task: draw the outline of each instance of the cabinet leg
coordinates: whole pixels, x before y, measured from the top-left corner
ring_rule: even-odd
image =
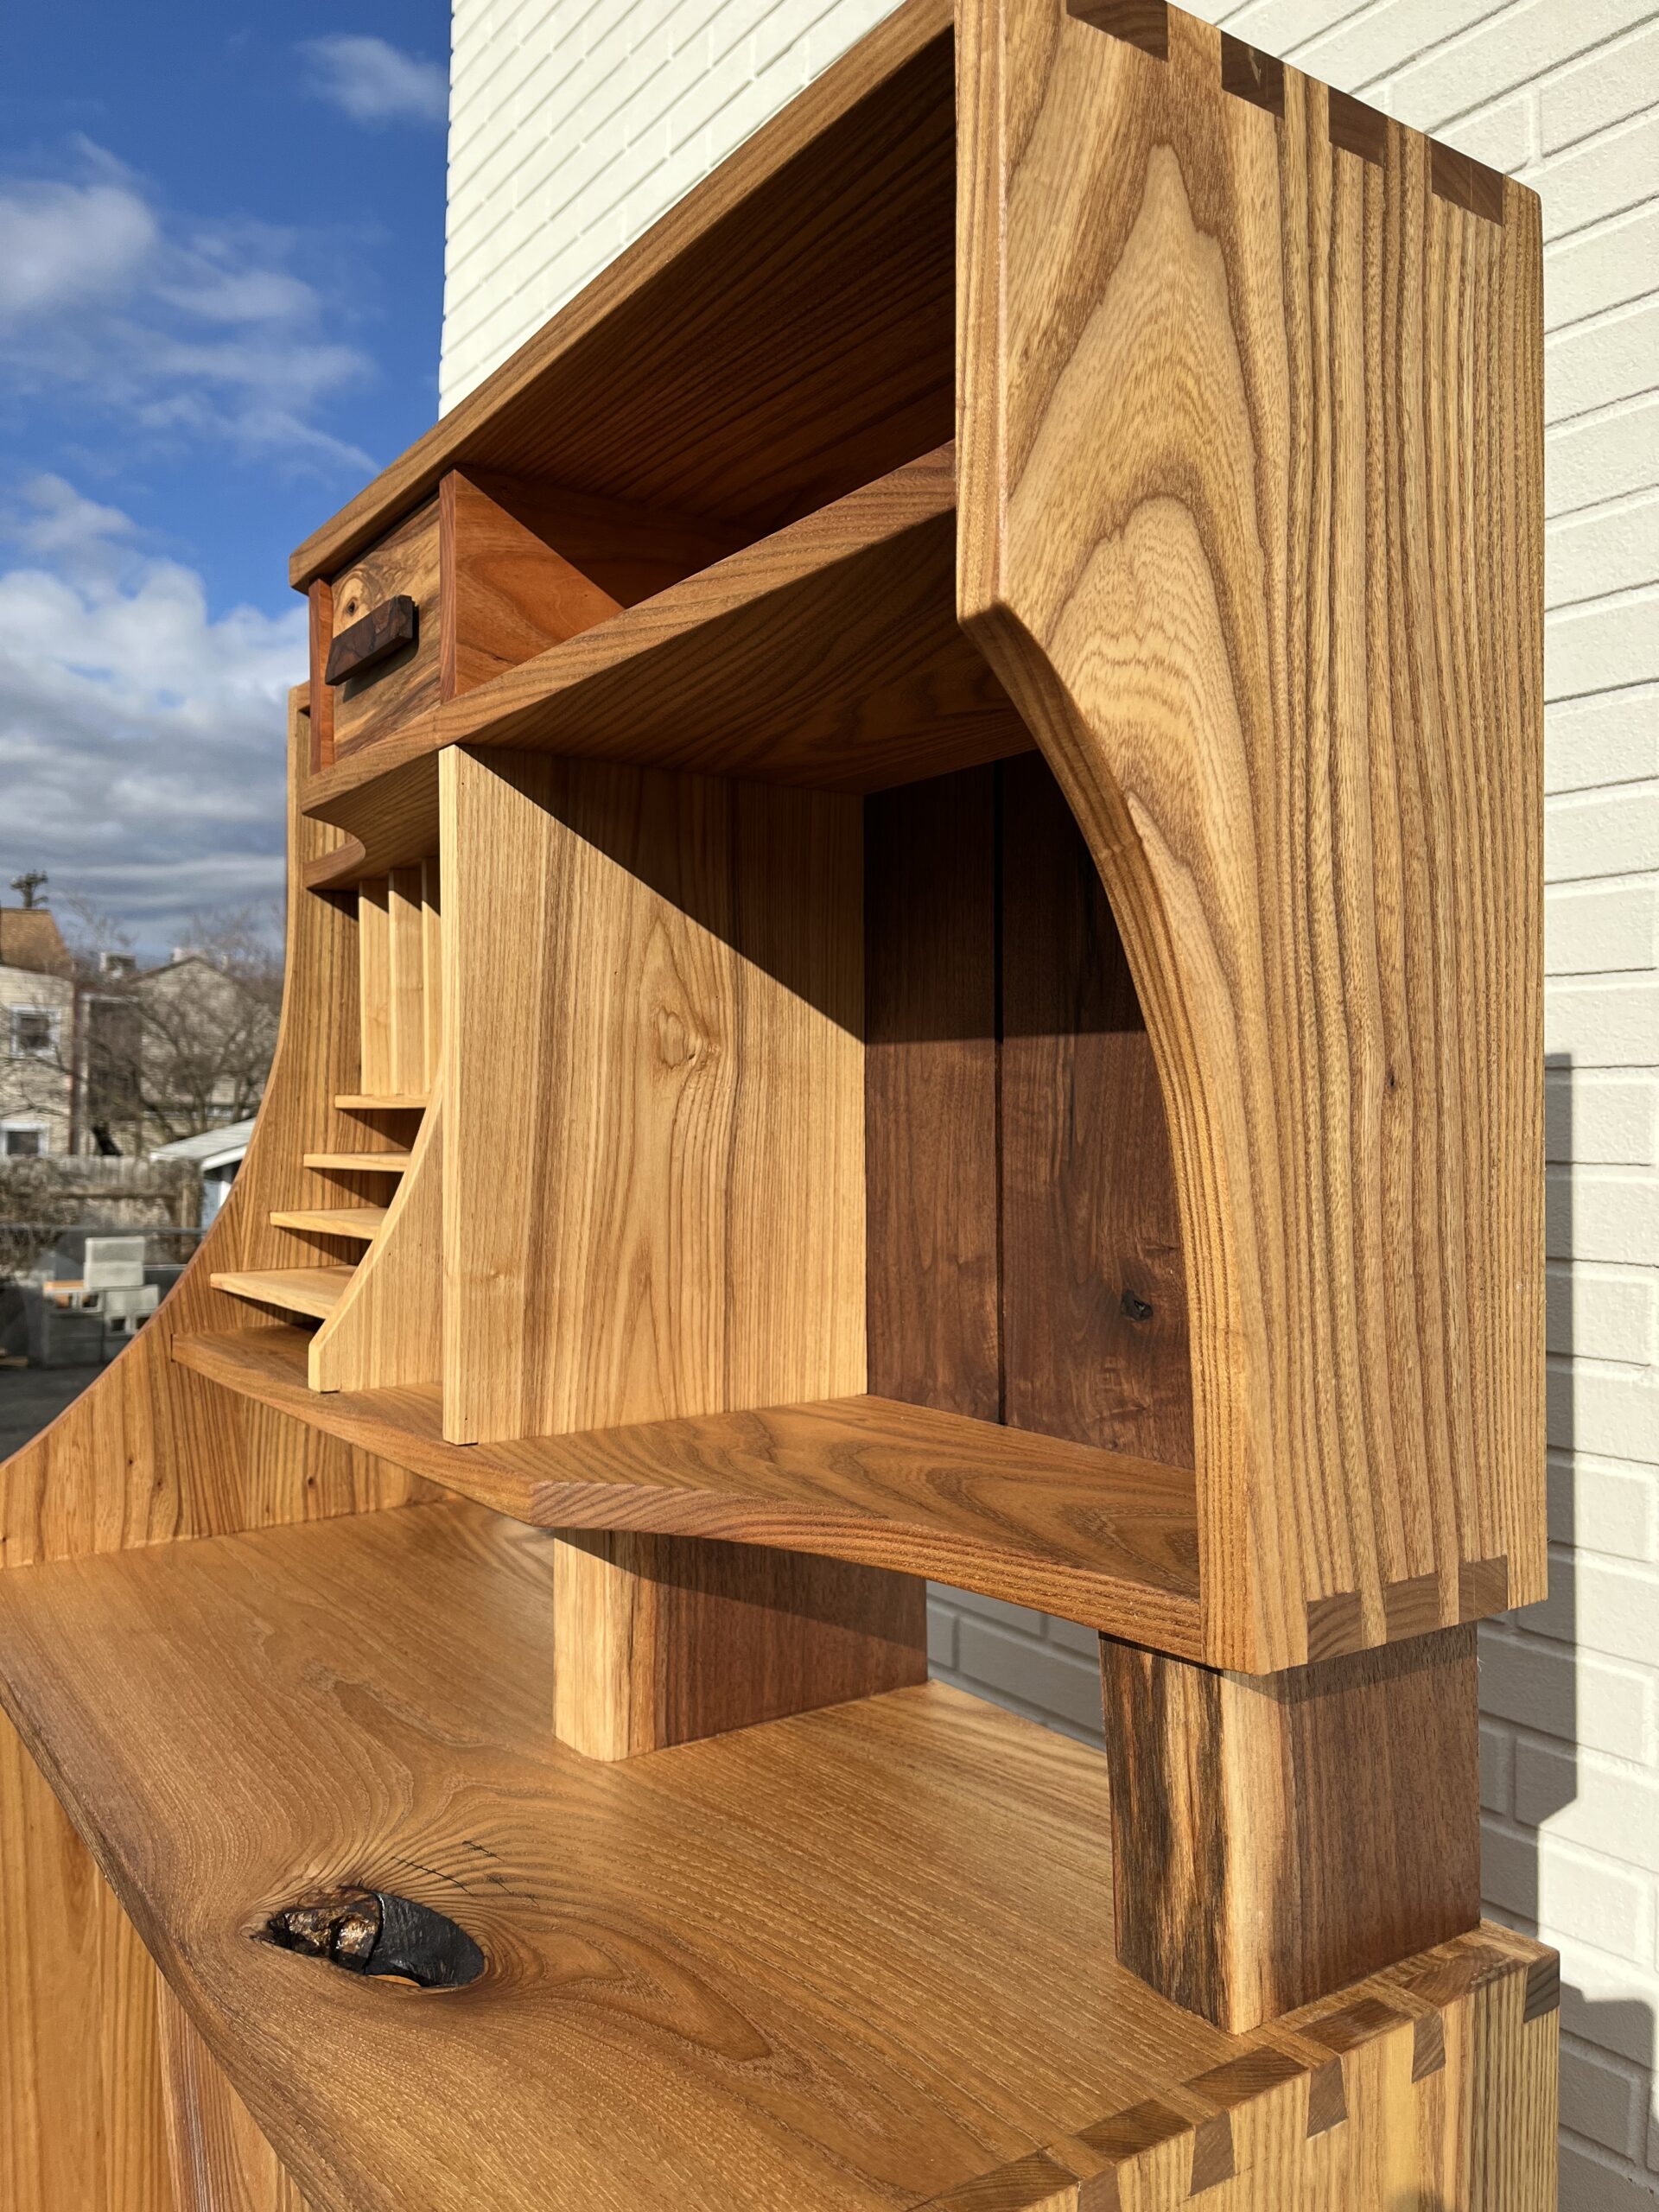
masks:
[[[561,1740],[593,1758],[617,1759],[925,1681],[925,1585],[916,1577],[796,1554],[711,1541],[615,1532],[563,1531],[555,1541],[555,1732]]]
[[[1116,1947],[1120,1961],[1165,1995],[1228,2030],[1243,2031],[1477,1924],[1479,1917],[1478,1700],[1474,1629],[1467,1626],[1262,1678],[1219,1672],[1103,1638],[1103,1676],[1111,1787]]]

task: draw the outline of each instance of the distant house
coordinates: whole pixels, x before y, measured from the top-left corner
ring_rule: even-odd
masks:
[[[135,1157],[249,1118],[258,1106],[275,1043],[279,1003],[279,977],[246,973],[190,948],[179,948],[167,963],[145,970],[111,967],[82,988],[80,1063],[84,1125],[101,1144]]]
[[[196,1166],[201,1175],[200,1227],[207,1228],[215,1217],[240,1166],[256,1122],[252,1117],[160,1146],[149,1156],[158,1161],[188,1160]]]
[[[74,963],[49,908],[0,906],[0,1158],[68,1154],[75,1148],[77,1128],[75,1079],[77,991]]]

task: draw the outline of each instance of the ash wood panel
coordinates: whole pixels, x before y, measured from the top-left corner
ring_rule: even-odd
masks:
[[[423,1116],[406,1175],[402,1178],[370,1244],[331,1306],[309,1344],[307,1380],[314,1391],[370,1390],[405,1383],[435,1382],[442,1371],[442,1106],[435,1097]]]
[[[423,989],[425,1086],[429,1090],[437,1082],[442,1058],[442,869],[435,854],[424,860],[422,866],[422,939],[424,986]]]
[[[616,1761],[799,1713],[926,1681],[925,1585],[914,1577],[785,1552],[620,1531],[564,1531],[554,1540],[554,1730],[558,1740],[588,1758]]]
[[[437,843],[437,760],[433,752],[417,752],[388,772],[376,772],[369,783],[356,780],[386,756],[390,741],[378,740],[371,760],[344,763],[337,775],[314,769],[302,779],[302,810],[341,830],[341,838],[306,858],[300,871],[304,887],[314,891],[344,890],[435,854]]]
[[[1510,181],[1497,226],[1433,194],[1428,142],[1395,128],[1379,166],[1332,146],[1324,88],[1285,70],[1283,120],[1222,89],[1220,35],[1172,8],[1166,61],[1034,0],[977,0],[963,16],[961,612],[1038,735],[1099,864],[1135,973],[1168,1106],[1192,1305],[1196,1433],[1213,1660],[1265,1670],[1306,1656],[1306,1605],[1351,1592],[1366,1643],[1386,1637],[1385,1587],[1433,1574],[1441,1622],[1457,1618],[1459,1564],[1508,1555],[1512,1599],[1544,1591],[1541,1114],[1541,321],[1537,200]]]
[[[177,2212],[165,2158],[162,2089],[155,2022],[156,1975],[143,1943],[9,1721],[0,1715],[0,2200],[10,2212]]]
[[[177,2212],[308,2212],[305,2202],[166,1983],[156,1977],[158,2028],[166,2095],[167,2145]]]
[[[272,1213],[273,1225],[312,1234],[340,1236],[365,1242],[371,1241],[385,1221],[385,1207],[364,1205],[353,1207],[277,1210]],[[334,1156],[350,1159],[348,1154]]]
[[[334,758],[372,739],[381,731],[435,702],[439,696],[442,625],[439,501],[429,498],[360,554],[350,568],[332,579],[331,617],[335,638],[394,598],[407,596],[416,606],[416,633],[412,642],[363,671],[331,686]]]
[[[981,768],[907,786],[865,802],[865,1078],[868,1381],[871,1393],[994,1422],[1001,1418],[998,1217],[996,834],[995,772]]]
[[[1173,1161],[1159,1077],[1120,938],[1092,859],[1046,762],[1036,755],[1001,769],[1001,1329],[1005,1418],[1011,1424],[1185,1467],[1195,1465],[1187,1295]]]
[[[398,1091],[392,1036],[391,925],[389,878],[360,884],[356,899],[359,1033],[359,1096],[391,1096]]]
[[[335,1096],[334,1105],[342,1111],[378,1116],[392,1115],[406,1117],[424,1112],[429,1102],[428,1093],[405,1094],[381,1090],[373,1092],[340,1093]]]
[[[1471,1626],[1265,1678],[1223,1674],[1104,1639],[1102,1655],[1112,1791],[1119,1958],[1176,2001],[1230,2029],[1249,2028],[1476,1925],[1480,1916],[1478,1696],[1474,1630]]]
[[[442,588],[440,692],[444,699],[455,698],[540,652],[602,622],[619,611],[621,604],[469,477],[453,470],[440,485],[440,537]]]
[[[545,1529],[620,1529],[728,1540],[816,1553],[903,1571],[1067,1616],[1192,1658],[1201,1650],[1193,1484],[1175,1471],[888,1401],[861,1398],[569,1436],[458,1447],[444,1443],[437,1389],[317,1396],[306,1387],[306,1339],[299,1329],[272,1327],[197,1338],[178,1345],[177,1357],[198,1373],[287,1415],[394,1458],[448,1490]]]
[[[865,1382],[859,815],[855,799],[586,764],[452,750],[443,759],[446,1167],[443,1192],[445,1426],[451,1442],[551,1433],[850,1393]]]
[[[170,1354],[175,1335],[239,1328],[249,1319],[249,1307],[212,1287],[213,1274],[295,1268],[315,1255],[308,1240],[270,1224],[270,1211],[329,1204],[339,1186],[302,1162],[311,1147],[350,1154],[381,1143],[384,1136],[334,1108],[333,1094],[355,1080],[359,1047],[354,923],[333,902],[302,892],[297,872],[327,849],[335,833],[298,812],[298,795],[310,742],[302,689],[290,701],[287,987],[271,1074],[246,1159],[219,1214],[186,1272],[148,1325],[56,1421],[0,1467],[0,1567],[397,1503],[424,1494],[410,1474],[319,1431],[308,1433],[178,1369]]]
[[[1548,1955],[1493,1929],[1419,1957],[1268,2031],[1236,2038],[1166,2005],[1111,1961],[1105,1764],[1099,1754],[933,1684],[742,1731],[619,1767],[583,1759],[551,1738],[551,1547],[470,1509],[434,1507],[0,1577],[0,1675],[6,1697],[227,2076],[319,2212],[517,2212],[569,2200],[602,2212],[670,2202],[681,2212],[867,2212],[1009,2201],[964,2191],[1149,2104],[1173,2102],[1193,2122],[1227,2114],[1234,2143],[1273,2142],[1293,2180],[1331,2152],[1257,2120],[1262,2098],[1302,2097],[1334,2056],[1354,2114],[1369,2110],[1368,2056],[1401,2029],[1408,2075],[1417,2018],[1440,2012],[1447,2066],[1410,2090],[1486,2157],[1490,2115],[1544,2099],[1552,2013],[1524,2022],[1525,1995]],[[462,1922],[492,1963],[472,1993],[428,2002],[247,1939],[298,1883],[377,1879]],[[1487,2005],[1479,2102],[1446,2096],[1463,2050],[1457,2008]],[[140,1646],[156,1655],[148,1681],[106,1656]],[[1385,2191],[1355,2200],[1363,2212],[1398,2212]],[[1543,2212],[1543,2199],[1517,2192],[1505,2212]],[[1282,2073],[1287,2034],[1301,2077]]]
[[[359,1174],[401,1174],[407,1169],[412,1154],[407,1150],[387,1147],[372,1153],[313,1153],[304,1155],[304,1165],[309,1168]]]
[[[391,1091],[416,1094],[426,1089],[429,1078],[426,1046],[423,868],[419,864],[392,871],[388,878],[390,1052]]]
[[[1031,749],[1033,740],[977,649],[961,634],[954,613],[954,456],[948,446],[918,459],[424,715],[312,781],[306,804],[333,820],[356,823],[367,779],[405,775],[435,747],[461,743],[533,749],[848,791],[879,790]]]
[[[333,1263],[296,1268],[259,1270],[215,1270],[210,1278],[214,1289],[233,1299],[264,1305],[315,1319],[323,1319],[334,1312],[353,1279],[353,1266]]]
[[[455,468],[515,471],[581,491],[740,524],[758,535],[950,437],[953,411],[951,230],[955,191],[952,10],[946,0],[908,0],[737,150],[293,556],[289,577],[297,588],[337,570]]]

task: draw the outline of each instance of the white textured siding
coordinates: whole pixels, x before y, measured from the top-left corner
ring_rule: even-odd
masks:
[[[1488,1893],[1493,1910],[1558,1942],[1565,1955],[1562,2203],[1567,2212],[1631,2212],[1659,2203],[1659,2126],[1651,2119],[1659,1978],[1659,988],[1655,933],[1659,893],[1659,7],[1645,0],[1256,0],[1211,11],[1236,32],[1532,183],[1543,194],[1548,240],[1550,1295],[1553,1594],[1548,1605],[1485,1633],[1483,1660]],[[443,399],[450,405],[641,230],[886,10],[882,0],[456,0]],[[1098,1731],[1098,1689],[1090,1637],[995,1603],[936,1592],[931,1623],[938,1670],[1077,1733]]]

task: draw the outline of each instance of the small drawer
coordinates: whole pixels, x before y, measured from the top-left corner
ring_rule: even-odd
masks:
[[[440,696],[442,607],[439,497],[435,493],[327,584],[314,587],[312,596],[312,699],[322,698],[332,720],[331,757],[340,757],[436,704]]]

